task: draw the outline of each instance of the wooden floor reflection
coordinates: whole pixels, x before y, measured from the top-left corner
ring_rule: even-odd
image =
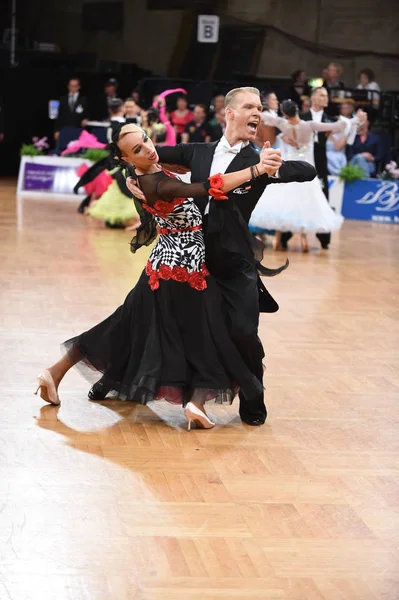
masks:
[[[61,408],[46,406],[33,394],[36,374],[59,355],[59,343],[103,319],[121,303],[139,276],[150,250],[146,249],[134,256],[129,252],[129,233],[106,229],[77,214],[75,203],[46,199],[22,199],[17,210],[14,182],[0,183],[0,277],[2,401],[0,405],[0,598],[14,600],[371,600],[399,599],[399,373],[398,279],[399,227],[350,221],[334,236],[330,251],[322,253],[314,242],[310,255],[300,254],[298,241],[293,239],[289,270],[266,283],[281,305],[279,314],[261,316],[261,336],[267,351],[266,394],[270,417],[264,428],[245,427],[237,416],[237,407],[209,407],[218,424],[214,430],[188,432],[182,411],[163,403],[141,408],[116,401],[97,403],[87,401],[87,383],[75,373],[69,373],[60,390]],[[285,257],[268,252],[268,264],[276,266]]]

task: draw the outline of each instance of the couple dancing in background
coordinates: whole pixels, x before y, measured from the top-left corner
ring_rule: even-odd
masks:
[[[326,200],[322,185],[318,179],[308,182],[274,186],[267,189],[255,208],[250,220],[250,227],[256,230],[276,230],[275,243],[275,250],[282,249],[282,241],[288,240],[292,233],[300,233],[303,253],[309,251],[307,233],[317,233],[323,247],[327,247],[330,239],[329,232],[337,231],[342,225],[343,217],[335,213]],[[314,137],[322,133],[333,133],[346,132],[348,145],[353,143],[359,125],[366,119],[367,115],[362,110],[357,111],[356,116],[351,119],[342,118],[335,122],[318,122],[313,120],[307,121],[300,119],[298,106],[293,100],[286,100],[281,103],[282,118],[270,112],[262,112],[262,119],[265,125],[278,128],[286,145],[285,157],[289,160],[303,160],[314,165]],[[328,180],[322,184],[328,186]]]
[[[261,265],[264,246],[250,234],[247,224],[254,206],[269,183],[313,180],[316,174],[312,165],[299,161],[282,163],[280,152],[266,147],[260,155],[248,143],[255,138],[262,108],[259,93],[255,88],[239,88],[228,93],[225,100],[227,125],[225,135],[220,142],[155,148],[142,130],[134,125],[126,125],[114,134],[114,154],[133,176],[129,186],[134,192],[141,223],[132,242],[132,251],[152,242],[159,231],[159,237],[143,274],[120,308],[99,325],[64,344],[66,351],[62,359],[38,376],[38,388],[44,400],[59,405],[58,386],[69,369],[76,364],[85,374],[96,373],[103,375],[88,394],[92,399],[104,399],[110,391],[116,392],[119,398],[142,403],[161,398],[184,406],[189,425],[194,420],[200,427],[211,428],[215,424],[206,416],[205,401],[231,402],[239,388],[241,420],[251,425],[263,425],[267,415],[263,397],[263,348],[258,336],[259,312],[275,312],[279,307],[261,282],[259,274],[275,275],[286,267],[270,271]],[[160,166],[158,162],[182,166],[191,170],[191,184],[184,183]]]

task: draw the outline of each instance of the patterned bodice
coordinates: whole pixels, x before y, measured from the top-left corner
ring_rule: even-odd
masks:
[[[187,184],[181,181],[174,175],[167,171],[163,170],[155,173],[140,176],[139,182],[145,196],[146,200],[141,206],[153,216],[158,227],[159,239],[150,256],[146,269],[151,289],[155,290],[159,288],[161,280],[167,280],[171,279],[183,283],[187,283],[193,288],[199,291],[204,290],[207,286],[205,278],[210,275],[205,265],[205,247],[202,229],[202,218],[199,210],[190,197],[211,196],[218,201],[229,200],[222,190],[224,181],[220,174],[211,176],[207,182]]]
[[[202,218],[199,210],[192,200],[184,198],[174,200],[173,204],[159,201],[153,207],[143,206],[153,214],[158,225],[159,237],[157,242],[151,253],[147,266],[146,272],[150,277],[150,286],[154,290],[159,288],[159,279],[173,279],[183,283],[187,282],[194,288],[200,291],[206,288],[205,278],[208,274],[205,264],[205,248],[202,227]],[[158,208],[164,208],[171,212],[160,212]]]

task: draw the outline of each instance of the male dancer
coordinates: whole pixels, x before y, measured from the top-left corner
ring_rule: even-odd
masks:
[[[261,381],[263,377],[263,348],[258,336],[259,312],[276,312],[279,306],[267,291],[259,277],[255,265],[244,256],[225,251],[226,247],[235,245],[236,228],[232,227],[233,221],[226,212],[238,208],[243,218],[247,224],[251,214],[267,184],[275,182],[311,181],[316,175],[315,169],[307,163],[299,161],[282,161],[280,151],[269,148],[267,152],[268,156],[269,174],[254,180],[228,194],[229,201],[217,202],[203,198],[194,199],[204,216],[204,226],[207,266],[222,290],[226,309],[231,325],[231,334],[244,360],[255,376]],[[157,147],[160,163],[172,165],[181,165],[191,170],[191,182],[206,181],[210,175],[232,172],[255,165],[259,162],[259,155],[249,143],[255,139],[262,109],[259,89],[246,87],[232,90],[225,97],[226,123],[225,133],[219,142],[206,143],[181,144],[174,147]],[[266,421],[267,412],[262,393],[250,404],[240,395],[240,417],[248,425],[261,425]],[[144,199],[142,192],[130,179],[127,186],[136,198]]]

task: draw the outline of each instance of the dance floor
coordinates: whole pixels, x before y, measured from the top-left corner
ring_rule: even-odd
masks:
[[[0,183],[0,300],[1,304],[0,505],[0,600],[399,600],[399,280],[399,226],[347,221],[328,252],[320,251],[313,237],[311,254],[301,254],[296,238],[291,242],[290,267],[285,273],[266,282],[282,308],[276,315],[262,315],[260,332],[267,354],[265,381],[269,419],[264,427],[254,428],[241,424],[235,403],[232,407],[209,406],[217,425],[212,431],[187,431],[182,409],[159,402],[144,408],[114,400],[98,403],[87,400],[88,384],[75,372],[69,373],[60,387],[61,408],[52,407],[33,394],[37,372],[59,358],[59,343],[103,319],[118,306],[137,279],[150,252],[146,249],[133,256],[129,250],[130,233],[105,228],[76,213],[76,203],[49,199],[24,199],[16,205],[14,181]],[[267,264],[277,266],[286,256],[268,251]]]

